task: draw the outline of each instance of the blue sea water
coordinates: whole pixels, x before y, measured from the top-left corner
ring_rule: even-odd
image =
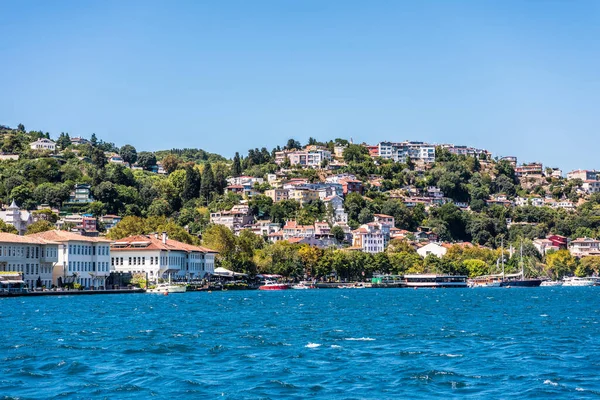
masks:
[[[600,396],[600,314],[598,303],[600,288],[560,288],[415,290],[404,289],[316,290],[270,292],[250,291],[174,294],[166,296],[152,294],[26,298],[7,298],[0,300],[0,329],[2,336],[0,399],[111,399],[132,398],[181,399],[206,398],[245,399],[305,398],[368,399],[465,397],[478,398],[592,398]]]

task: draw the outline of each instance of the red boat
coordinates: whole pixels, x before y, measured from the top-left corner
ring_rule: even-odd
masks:
[[[263,285],[259,286],[259,290],[285,290],[290,289],[290,285],[283,283],[279,283],[275,281],[266,281]]]

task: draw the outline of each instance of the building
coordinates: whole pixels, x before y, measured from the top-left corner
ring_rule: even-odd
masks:
[[[600,180],[587,180],[582,183],[581,187],[585,192],[589,194],[596,193],[600,192]]]
[[[72,137],[71,139],[70,137],[71,144],[76,145],[85,145],[90,144],[90,141],[84,138],[80,137]]]
[[[465,146],[460,145],[460,146],[449,144],[445,144],[440,146],[446,149],[452,154],[463,156],[468,156],[473,157],[484,158],[486,159],[491,157],[491,153],[485,149],[481,149]]]
[[[53,152],[56,150],[56,146],[55,142],[49,139],[45,138],[40,138],[34,142],[30,143],[30,148],[31,150],[40,151],[49,151]]]
[[[315,201],[319,199],[319,192],[311,189],[303,188],[297,188],[288,190],[288,195],[290,200],[294,200],[298,202],[303,205],[311,201]]]
[[[124,165],[125,163],[125,162],[121,156],[117,154],[113,153],[109,153],[107,157],[108,162],[111,163],[119,164]]]
[[[289,199],[289,190],[287,189],[270,189],[265,191],[265,195],[273,200],[273,202],[280,202],[280,201]]]
[[[370,224],[361,225],[358,229],[352,231],[352,247],[361,249],[364,252],[373,254],[382,252],[385,250],[386,242],[385,235],[379,224]]]
[[[343,205],[344,201],[339,195],[334,195],[323,199],[324,204],[325,204],[329,214],[333,219],[332,223],[348,223],[348,215],[345,211]]]
[[[85,288],[98,288],[105,287],[106,278],[110,275],[111,270],[110,263],[110,241],[103,238],[83,236],[75,233],[55,230],[33,234],[26,237],[30,238],[39,239],[49,242],[57,243],[58,251],[57,261],[53,268],[52,279],[52,284],[60,286],[65,283],[73,282],[81,284]]]
[[[87,184],[76,184],[73,191],[70,193],[70,197],[69,201],[73,203],[89,203],[93,201],[93,198],[91,194],[91,185]]]
[[[600,240],[596,240],[591,238],[584,237],[586,238],[579,238],[575,240],[571,241],[569,248],[571,254],[576,257],[580,257],[594,255],[600,255]]]
[[[189,281],[196,279],[202,279],[214,273],[214,259],[217,252],[202,246],[195,246],[170,239],[164,231],[162,234],[144,235],[138,235],[120,239],[111,244],[111,265],[114,270],[120,272],[147,274],[149,280],[155,282],[159,279],[168,279],[170,275],[176,279]]]
[[[340,182],[342,184],[343,190],[343,194],[346,195],[349,193],[357,193],[362,194],[363,190],[363,185],[362,181],[356,179],[344,178],[346,179],[341,179]]]
[[[409,159],[414,162],[432,163],[435,162],[435,146],[433,145],[422,142],[414,142],[406,141],[401,143],[389,142],[380,142],[378,145],[378,149],[379,157],[392,160],[396,162],[406,163]]]
[[[90,215],[72,214],[65,216],[58,221],[56,225],[61,230],[65,225],[69,225],[73,229],[82,232],[97,232],[97,223],[95,218]]]
[[[6,224],[11,225],[16,228],[20,235],[24,235],[29,225],[34,222],[32,215],[29,211],[24,210],[20,210],[20,209],[13,200],[10,206],[4,211],[0,211],[0,217]]]
[[[248,185],[253,186],[256,184],[262,184],[264,183],[264,179],[259,177],[245,176],[240,176],[238,177],[233,177],[227,178],[227,181],[228,185],[243,185],[241,186]]]
[[[541,255],[545,255],[548,251],[556,251],[560,249],[559,247],[554,245],[552,241],[547,239],[536,239],[532,241],[535,248],[536,248]]]
[[[275,163],[279,165],[283,163],[286,158],[289,159],[290,165],[294,166],[296,165],[315,168],[321,167],[323,161],[331,161],[332,157],[331,152],[325,149],[314,146],[308,146],[305,150],[291,151],[281,151],[275,153]]]
[[[517,163],[517,157],[515,156],[505,156],[500,158],[501,161],[506,161],[510,163],[513,167],[516,167]]]
[[[567,174],[567,179],[570,180],[576,179],[580,179],[583,181],[598,181],[600,177],[600,172],[595,170],[583,170],[579,169],[581,170],[575,170],[568,173]]]
[[[58,243],[53,241],[30,236],[23,236],[7,233],[0,233],[0,271],[15,271],[20,272],[23,276],[23,281],[26,286],[30,288],[45,286],[49,289],[53,283],[53,269],[58,260]]]
[[[111,229],[117,225],[122,219],[123,218],[117,215],[105,215],[101,217],[100,216],[100,221],[104,226],[104,227],[107,231]]]
[[[294,220],[288,220],[283,227],[282,231],[284,240],[287,240],[291,238],[300,237],[313,237],[315,234],[315,229],[314,225],[300,225]]]
[[[543,173],[543,165],[540,163],[531,163],[527,164],[522,164],[521,166],[515,167],[515,176],[520,177],[532,175],[542,175]]]
[[[210,215],[210,223],[214,224],[223,225],[227,227],[238,235],[240,231],[253,222],[253,217],[249,213],[247,205],[245,209],[235,207],[228,211],[223,211],[212,213]]]
[[[381,224],[390,226],[390,228],[395,226],[395,221],[394,217],[389,215],[383,214],[374,214],[374,222],[380,223]]]
[[[446,253],[448,249],[444,246],[442,244],[431,242],[422,247],[418,249],[417,248],[417,253],[422,257],[424,258],[431,254],[432,254],[438,257],[438,258],[442,258]]]

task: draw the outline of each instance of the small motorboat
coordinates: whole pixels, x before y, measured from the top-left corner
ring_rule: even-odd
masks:
[[[316,289],[316,285],[315,287],[313,284],[305,282],[301,282],[297,284],[291,286],[292,289],[301,290],[312,289]]]
[[[169,283],[162,283],[157,285],[156,286],[156,287],[152,289],[147,289],[146,292],[149,293],[157,293],[162,294],[169,293],[167,294],[176,293],[182,293],[186,292],[186,288],[187,289],[185,285],[177,285]]]
[[[280,283],[276,281],[272,281],[268,280],[269,281],[265,281],[265,283],[260,286],[259,285],[259,290],[285,290],[290,289],[290,285],[286,283]]]

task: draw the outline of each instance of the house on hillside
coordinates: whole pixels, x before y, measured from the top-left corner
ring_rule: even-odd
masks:
[[[11,225],[16,228],[20,235],[24,235],[29,225],[34,222],[32,214],[26,210],[20,210],[20,209],[13,200],[10,206],[6,210],[0,211],[0,217],[6,224]]]
[[[34,142],[30,143],[30,148],[31,150],[40,151],[49,151],[54,152],[56,149],[56,143],[53,141],[49,139],[45,138],[40,138]]]

